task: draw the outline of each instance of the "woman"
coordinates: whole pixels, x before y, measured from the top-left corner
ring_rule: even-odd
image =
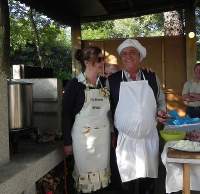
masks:
[[[75,57],[81,63],[84,73],[81,73],[77,78],[73,78],[66,86],[64,94],[64,103],[63,107],[64,117],[63,119],[64,123],[64,151],[67,157],[73,153],[75,162],[73,175],[76,185],[77,191],[84,193],[91,193],[108,186],[110,179],[109,157],[110,153],[110,135],[111,129],[110,116],[109,94],[108,90],[104,87],[105,79],[99,76],[102,72],[104,62],[104,58],[101,51],[98,47],[89,47],[82,50],[78,50]]]
[[[187,107],[186,112],[191,118],[198,117],[200,117],[200,63],[197,63],[194,68],[194,78],[193,80],[189,80],[185,83],[183,88],[182,95],[184,102],[185,103]]]

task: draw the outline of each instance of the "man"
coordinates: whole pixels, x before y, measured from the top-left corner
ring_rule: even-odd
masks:
[[[194,79],[190,80],[189,80],[185,83],[183,88],[182,95],[184,102],[187,107],[186,112],[191,118],[199,117],[200,119],[200,63],[197,63],[194,68]]]
[[[110,90],[111,109],[113,113],[115,127],[117,135],[118,133],[116,152],[118,168],[122,183],[122,193],[127,194],[133,194],[134,192],[136,180],[139,180],[139,194],[154,194],[154,184],[158,174],[158,165],[159,139],[156,127],[157,121],[164,122],[167,116],[165,102],[165,98],[160,86],[158,79],[154,73],[150,71],[140,69],[140,64],[146,56],[146,49],[136,39],[127,39],[119,45],[117,50],[119,55],[120,55],[124,70],[113,74],[108,78]]]

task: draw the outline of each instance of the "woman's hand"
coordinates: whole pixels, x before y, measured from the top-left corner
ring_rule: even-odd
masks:
[[[72,145],[68,145],[64,146],[64,153],[66,157],[67,157],[73,154],[73,150]]]

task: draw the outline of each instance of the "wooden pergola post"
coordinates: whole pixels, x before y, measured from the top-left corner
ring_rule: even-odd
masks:
[[[196,41],[196,35],[195,20],[195,7],[192,3],[185,11],[186,19],[185,27],[186,39],[186,64],[187,76],[187,80],[192,79],[193,77],[193,69],[196,62],[196,55],[197,50]],[[192,38],[189,37],[189,35],[192,31],[193,32],[195,33],[195,36]]]
[[[10,41],[9,24],[9,16],[8,1],[6,0],[0,0],[0,133],[1,141],[0,139],[1,144],[0,149],[0,165],[5,163],[9,161],[9,137],[8,116],[8,98],[7,81],[7,77],[8,79],[10,75],[9,56]]]
[[[75,76],[79,74],[81,70],[80,64],[77,61],[74,56],[77,49],[81,49],[81,25],[79,20],[78,20],[72,24],[71,27],[71,32],[72,48],[72,72],[73,76]]]

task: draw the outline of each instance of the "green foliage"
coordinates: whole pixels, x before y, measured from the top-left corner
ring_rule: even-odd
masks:
[[[125,34],[126,37],[134,37],[155,36],[159,36],[163,35],[163,14],[154,14],[152,15],[147,15],[135,18],[129,18],[124,20],[119,20],[119,22],[116,21],[115,27],[116,25],[118,30],[122,33],[120,34]],[[123,32],[123,28],[128,30],[125,30],[124,33]],[[122,27],[119,27],[120,26]]]
[[[70,33],[69,28],[60,25],[46,17],[40,14],[36,13],[34,16],[34,20],[37,26],[38,33],[39,35],[41,56],[44,67],[48,67],[53,68],[56,77],[63,80],[70,78],[71,72],[71,48]],[[34,37],[35,35],[29,17],[29,8],[22,4],[13,0],[9,1],[10,14],[10,18],[11,52],[11,64],[36,65],[34,66],[40,65],[34,41]]]
[[[66,26],[62,26],[43,15],[36,13],[34,16],[34,20],[37,25],[41,49],[42,61],[45,67],[50,67],[54,69],[56,75],[62,79],[68,78],[71,73],[71,43],[70,28],[66,28]],[[164,20],[163,13],[146,15],[139,17],[116,20],[97,22],[86,23],[81,26],[83,40],[105,39],[112,38],[143,37],[154,36],[164,36]],[[26,7],[24,4],[20,4],[19,1],[9,0],[10,17],[11,51],[11,64],[39,65],[39,63],[36,48],[34,41],[34,32],[32,28],[28,13],[30,8]],[[200,9],[196,8],[196,21],[197,43],[197,60],[200,60],[200,40],[199,42],[200,34]]]
[[[84,23],[81,27],[82,37],[83,41],[85,39],[103,39],[110,38],[110,34],[112,33],[112,30],[114,26],[114,22],[112,21],[104,21],[100,22],[93,22],[85,24]]]
[[[61,68],[57,70],[59,71],[56,71],[56,78],[57,76],[60,80],[64,81],[65,80],[70,80],[72,78],[72,74],[71,71],[70,71],[65,68],[61,69]]]
[[[110,21],[98,22],[89,23],[82,25],[82,39],[97,39],[116,38],[123,38],[139,36],[143,37],[144,36],[162,36],[163,34],[163,20],[164,22],[163,14],[153,14],[151,15],[147,15],[135,18],[131,18],[115,20]]]
[[[31,34],[31,29],[30,22],[26,19],[18,19],[18,20],[14,18],[10,17],[10,36],[11,48],[12,50],[16,50],[24,47],[27,43],[28,42],[32,42],[33,36],[32,32]]]

